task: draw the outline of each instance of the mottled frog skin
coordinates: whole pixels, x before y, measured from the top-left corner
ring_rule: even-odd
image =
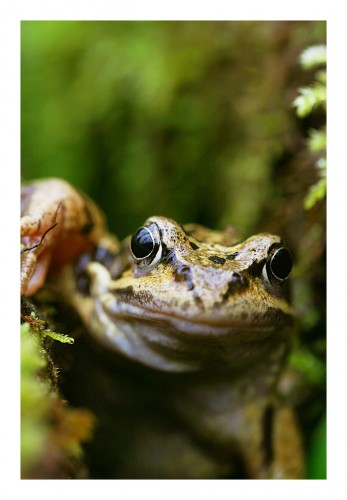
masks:
[[[231,227],[221,233],[194,224],[183,226],[166,217],[151,217],[131,236],[121,243],[107,232],[104,217],[94,203],[63,180],[47,179],[31,183],[23,188],[21,289],[23,294],[32,295],[41,287],[50,271],[49,288],[80,317],[86,327],[60,361],[62,390],[71,405],[91,408],[98,420],[94,439],[85,450],[92,477],[109,478],[272,478],[300,478],[304,474],[300,438],[293,413],[279,395],[277,387],[295,331],[294,315],[286,297],[286,283],[292,268],[291,256],[278,236],[263,233],[238,242]],[[72,326],[72,317],[65,322]]]

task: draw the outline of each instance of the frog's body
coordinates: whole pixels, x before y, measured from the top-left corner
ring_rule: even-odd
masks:
[[[80,362],[96,368],[85,370],[82,383],[79,364],[72,372],[71,383],[77,387],[76,405],[90,405],[101,421],[96,437],[93,464],[105,456],[104,465],[94,465],[101,477],[152,478],[215,478],[240,477],[263,478],[296,478],[302,476],[302,460],[298,435],[291,410],[280,403],[276,393],[276,387],[291,340],[293,328],[293,314],[284,296],[283,285],[291,270],[290,256],[279,237],[268,234],[257,235],[237,244],[233,231],[219,232],[192,225],[184,227],[165,217],[152,217],[129,239],[121,245],[115,243],[105,251],[107,238],[103,234],[89,264],[84,255],[77,267],[66,266],[54,283],[78,312],[91,333],[93,343],[83,340]],[[86,287],[81,285],[80,275],[82,262],[91,283]],[[92,353],[101,350],[104,354],[94,357]],[[115,257],[109,260],[109,248]],[[100,347],[90,346],[99,341]]]
[[[64,395],[77,406],[90,408],[98,418],[94,439],[87,447],[87,458],[93,477],[133,479],[140,478],[164,479],[245,478],[297,478],[302,476],[302,461],[300,444],[294,418],[290,409],[280,404],[276,397],[271,381],[248,371],[242,376],[219,370],[208,370],[191,373],[176,373],[159,371],[125,359],[120,355],[105,350],[91,338],[77,338],[74,346],[73,363],[64,375]]]

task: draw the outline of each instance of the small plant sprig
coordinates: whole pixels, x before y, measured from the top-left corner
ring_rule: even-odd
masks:
[[[304,205],[306,209],[310,209],[320,200],[325,197],[326,191],[326,128],[319,130],[314,129],[309,132],[308,147],[311,152],[320,155],[316,163],[319,179],[310,189],[305,198]],[[326,69],[318,69],[315,75],[315,80],[312,85],[305,87],[299,88],[299,94],[293,102],[297,115],[302,118],[308,115],[318,107],[322,107],[326,110]],[[307,48],[301,55],[300,60],[302,67],[308,70],[316,68],[326,64],[326,45],[317,45]]]
[[[30,316],[25,318],[29,324],[34,334],[40,335],[42,339],[47,336],[62,343],[66,343],[73,344],[75,339],[67,335],[54,332],[46,328],[46,323],[44,320],[40,320],[35,314],[34,312],[31,312]]]

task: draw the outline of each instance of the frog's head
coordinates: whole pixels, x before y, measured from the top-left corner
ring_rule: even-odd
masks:
[[[278,236],[265,233],[253,236],[236,244],[232,231],[221,232],[209,230],[200,226],[181,226],[172,220],[162,217],[151,217],[129,239],[128,250],[128,265],[117,279],[111,280],[108,271],[99,264],[91,264],[89,270],[92,276],[92,293],[96,302],[93,328],[99,336],[107,338],[116,349],[151,366],[172,370],[185,370],[224,358],[234,363],[251,362],[253,358],[265,355],[273,345],[288,337],[288,329],[292,324],[292,312],[284,294],[284,285],[290,274],[292,266],[291,256]]]

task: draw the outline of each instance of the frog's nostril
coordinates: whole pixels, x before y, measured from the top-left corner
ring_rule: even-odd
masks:
[[[233,272],[230,282],[231,283],[235,284],[240,284],[245,283],[245,279],[243,275],[241,273],[237,272]]]
[[[190,272],[190,267],[188,266],[183,266],[179,271],[184,274],[186,274]]]
[[[230,278],[225,291],[224,292],[222,296],[223,302],[227,300],[228,298],[236,293],[240,292],[246,288],[248,283],[246,278],[239,272],[233,272]]]
[[[188,290],[193,290],[194,288],[194,284],[192,279],[191,268],[186,265],[182,265],[184,266],[179,266],[174,272],[174,280],[177,282],[186,282],[188,285]]]

